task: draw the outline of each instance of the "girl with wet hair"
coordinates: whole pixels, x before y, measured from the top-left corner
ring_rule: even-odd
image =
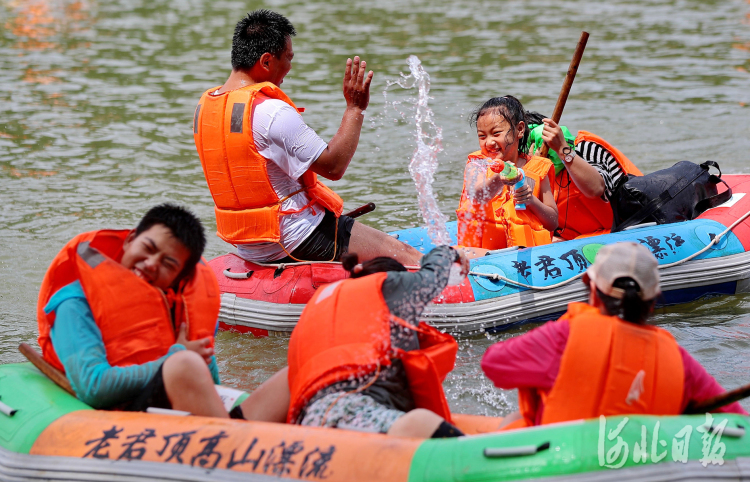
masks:
[[[496,97],[488,100],[474,111],[470,116],[469,121],[470,125],[477,126],[479,119],[484,115],[490,113],[501,116],[506,122],[513,126],[518,126],[522,121],[524,124],[523,133],[522,137],[518,140],[518,151],[523,154],[529,154],[528,136],[530,132],[529,125],[541,124],[545,116],[536,112],[530,111],[526,111],[520,101],[513,96],[508,95],[501,97]],[[507,142],[511,142],[513,139],[512,134],[509,130]]]
[[[491,346],[482,358],[482,369],[498,388],[519,390],[519,412],[509,415],[503,423],[504,427],[511,428],[622,414],[676,415],[684,412],[689,405],[722,394],[724,390],[689,353],[680,347],[669,332],[648,323],[660,291],[658,264],[649,249],[638,243],[625,242],[604,246],[597,254],[594,264],[588,268],[583,280],[589,290],[589,303],[570,303],[566,313],[557,322],[550,322],[525,334]],[[745,410],[736,401],[716,411],[746,414]]]
[[[641,176],[641,172],[622,152],[597,135],[583,130],[574,135],[564,126],[559,125],[551,119],[537,112],[525,111],[519,100],[511,96],[492,98],[477,109],[469,119],[474,126],[484,114],[495,112],[513,126],[524,122],[523,134],[518,141],[518,152],[533,157],[543,144],[549,147],[548,156],[554,167],[551,185],[552,193],[557,210],[557,226],[554,231],[555,241],[568,240],[584,235],[603,234],[609,232],[612,224],[612,208],[610,202],[618,186],[630,176]]]
[[[458,244],[472,249],[477,256],[487,251],[513,246],[527,247],[548,244],[552,239],[552,232],[557,226],[557,209],[550,184],[554,178],[554,166],[548,159],[528,155],[526,145],[529,133],[528,129],[527,114],[519,100],[512,96],[490,98],[471,115],[470,122],[476,126],[480,150],[469,154],[464,173],[464,186],[458,211]],[[523,169],[525,178],[523,186],[512,188],[522,179],[515,171],[501,172],[506,164]]]

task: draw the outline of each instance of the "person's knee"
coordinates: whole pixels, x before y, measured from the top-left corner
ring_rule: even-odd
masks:
[[[184,386],[200,386],[210,382],[211,386],[213,383],[210,372],[205,362],[201,356],[194,352],[188,350],[184,350],[169,356],[165,361],[162,368],[162,373],[166,389],[177,384]]]
[[[164,384],[164,388],[172,406],[176,410],[183,410],[196,415],[225,418],[229,417],[214,387],[214,382],[210,372],[205,362],[201,356],[194,352],[185,350],[174,354],[167,358],[162,367],[162,372]]]
[[[290,393],[288,381],[288,367],[284,367],[258,387],[241,405],[244,418],[248,420],[282,423],[286,422],[287,413],[289,408],[290,400]]]
[[[388,435],[418,438],[430,438],[445,420],[430,410],[418,408],[410,411],[395,421],[388,431]]]
[[[396,239],[388,234],[355,221],[352,231],[349,247],[349,251],[357,253],[360,257],[360,261],[364,261],[381,256],[387,256],[395,259],[403,264],[410,265],[417,265],[423,255],[413,247]]]
[[[427,409],[421,408],[417,408],[407,412],[406,416],[410,417],[414,422],[419,424],[430,423],[439,420],[443,420],[442,418],[433,412]]]

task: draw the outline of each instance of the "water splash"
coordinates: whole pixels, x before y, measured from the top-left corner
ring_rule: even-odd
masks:
[[[429,75],[424,69],[419,59],[412,54],[407,60],[411,73],[407,75],[401,74],[401,79],[397,81],[388,81],[387,86],[397,85],[405,89],[417,88],[418,92],[417,98],[414,104],[414,119],[416,126],[416,147],[409,165],[409,170],[416,187],[421,215],[425,221],[430,239],[436,245],[451,245],[451,240],[446,228],[446,217],[439,208],[432,186],[438,166],[437,154],[443,150],[442,143],[442,129],[435,124],[432,111],[428,104],[429,99],[430,81]],[[395,109],[400,102],[396,101],[392,103]],[[383,95],[386,96],[387,88]],[[403,119],[404,114],[400,112]]]

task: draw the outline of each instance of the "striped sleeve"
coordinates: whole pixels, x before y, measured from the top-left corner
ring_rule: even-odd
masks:
[[[607,201],[609,201],[614,189],[625,174],[612,154],[600,145],[589,141],[581,141],[576,147],[576,154],[598,170],[605,183],[605,191],[602,197]]]

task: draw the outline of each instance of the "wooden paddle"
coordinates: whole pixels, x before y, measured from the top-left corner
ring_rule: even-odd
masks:
[[[351,211],[343,214],[351,218],[356,218],[368,213],[374,211],[376,207],[375,203],[371,202]]]
[[[18,348],[21,353],[38,369],[60,387],[75,397],[75,394],[69,382],[64,373],[54,367],[50,364],[35,350],[29,345],[25,343],[21,343]]]
[[[552,119],[555,123],[559,123],[563,111],[580,63],[584,51],[586,46],[589,35],[586,31],[582,31],[579,41],[569,67],[555,107],[553,112]],[[542,157],[548,158],[548,152],[549,148],[545,142],[538,155]]]
[[[713,411],[724,406],[748,397],[750,397],[750,384],[738,388],[699,402],[692,403],[686,408],[685,413],[690,414],[699,414]]]

